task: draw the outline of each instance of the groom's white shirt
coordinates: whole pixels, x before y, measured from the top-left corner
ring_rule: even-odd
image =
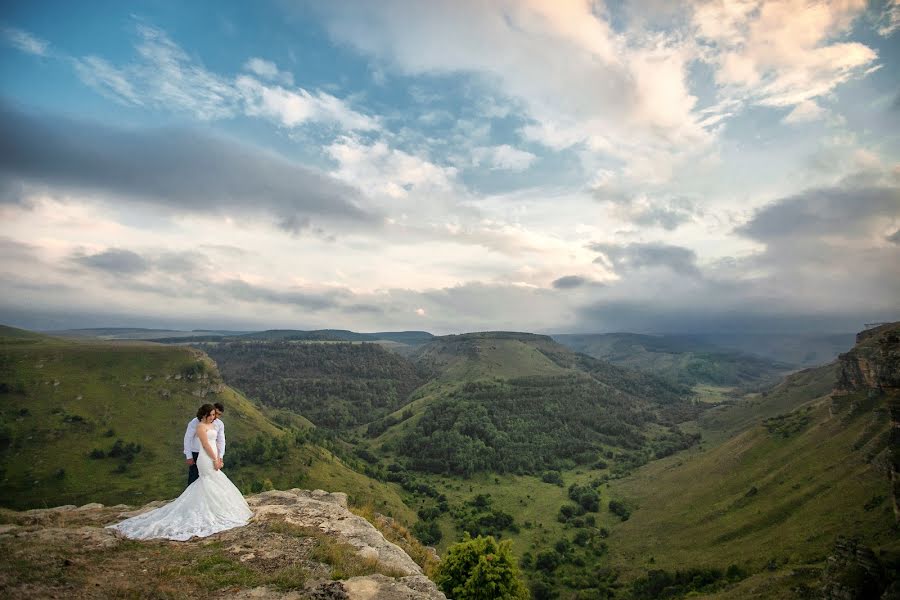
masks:
[[[184,438],[184,454],[187,459],[193,458],[192,453],[202,451],[202,446],[196,432],[199,420],[195,417],[188,423]],[[224,430],[224,423],[219,419],[214,419],[213,425],[217,432],[216,444],[219,458],[223,458],[226,444]]]

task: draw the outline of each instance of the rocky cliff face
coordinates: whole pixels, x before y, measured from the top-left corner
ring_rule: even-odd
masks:
[[[839,537],[832,552],[828,558],[823,578],[822,595],[823,600],[861,600],[876,599],[893,600],[900,589],[896,582],[890,582],[886,576],[885,569],[873,551],[856,540]]]
[[[893,394],[900,394],[900,323],[892,323],[861,332],[857,336],[857,344],[852,350],[839,356],[841,369],[835,392],[839,394],[844,394],[859,391]]]
[[[890,323],[858,333],[856,346],[850,351],[839,356],[840,369],[839,376],[833,395],[835,401],[850,397],[850,413],[858,410],[866,403],[875,403],[877,409],[888,411],[891,422],[886,460],[890,474],[895,518],[900,522],[900,323]]]
[[[185,542],[154,541],[138,542],[122,539],[104,526],[164,504],[158,501],[135,510],[123,505],[110,507],[94,504],[17,512],[0,509],[0,550],[6,566],[0,569],[0,596],[22,598],[182,597],[345,600],[447,600],[405,551],[385,538],[372,524],[348,510],[346,494],[294,489],[287,491],[269,491],[247,498],[256,515],[248,526]]]

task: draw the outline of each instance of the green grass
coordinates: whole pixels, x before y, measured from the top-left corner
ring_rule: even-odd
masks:
[[[786,413],[829,394],[834,386],[838,367],[833,363],[828,365],[804,370],[790,375],[770,390],[760,393],[751,393],[737,400],[728,400],[725,404],[706,411],[700,416],[700,425],[704,432],[704,437],[714,443],[719,442],[757,424],[763,419],[773,417]]]
[[[847,421],[840,415],[831,415],[829,397],[808,404],[810,424],[786,437],[759,424],[711,449],[689,451],[646,465],[630,477],[610,483],[610,493],[634,508],[631,519],[614,527],[610,541],[613,562],[629,579],[653,568],[672,570],[694,566],[714,566],[722,568],[735,563],[755,573],[771,562],[777,566],[817,563],[823,561],[838,534],[858,535],[868,544],[895,552],[900,549],[892,511],[887,500],[867,509],[865,504],[889,491],[886,478],[867,461],[871,454],[880,450],[877,439],[855,449],[855,443],[872,423],[870,414]],[[876,427],[886,431],[888,424],[884,419]]]
[[[719,386],[708,384],[695,384],[692,389],[697,400],[704,403],[713,404],[719,404],[734,398],[733,393],[736,388],[725,386]]]

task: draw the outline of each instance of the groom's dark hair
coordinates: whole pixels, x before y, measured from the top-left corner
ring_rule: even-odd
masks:
[[[225,413],[225,409],[224,405],[220,402],[216,402],[215,404],[214,402],[214,407],[221,413]]]
[[[206,403],[199,408],[197,412],[197,419],[201,420],[211,413],[215,408],[213,404]]]

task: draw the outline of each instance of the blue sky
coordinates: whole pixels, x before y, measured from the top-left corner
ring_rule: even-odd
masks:
[[[0,321],[37,328],[107,325],[258,328],[426,329],[438,333],[493,329],[541,331],[853,331],[865,322],[900,318],[900,88],[900,5],[892,1],[719,0],[714,2],[460,1],[284,2],[5,3],[0,14],[0,271],[7,292],[0,302]]]

